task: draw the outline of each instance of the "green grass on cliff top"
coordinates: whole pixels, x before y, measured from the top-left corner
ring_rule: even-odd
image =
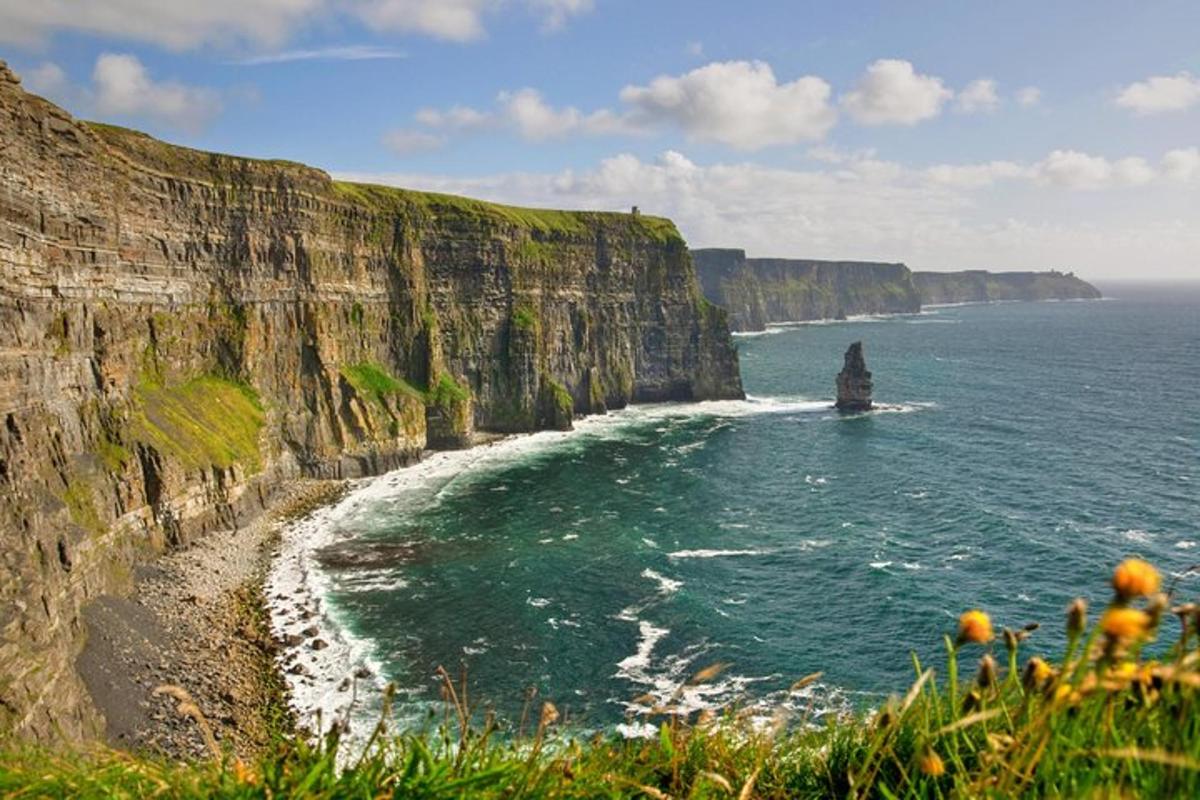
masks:
[[[378,211],[398,212],[418,210],[437,217],[451,215],[474,216],[547,234],[580,235],[589,233],[597,223],[624,225],[658,242],[682,241],[682,237],[673,222],[666,218],[615,212],[575,211],[510,206],[454,195],[405,189],[374,184],[333,181],[333,191],[343,198]]]

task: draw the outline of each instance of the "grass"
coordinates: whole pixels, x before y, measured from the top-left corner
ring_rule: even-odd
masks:
[[[1127,561],[1114,572],[1114,596],[1094,625],[1088,625],[1086,604],[1078,600],[1067,613],[1067,649],[1055,663],[1027,654],[1037,626],[994,633],[990,618],[982,610],[963,613],[956,636],[947,635],[944,672],[939,676],[914,660],[915,682],[875,711],[816,725],[805,715],[755,722],[737,709],[691,716],[673,715],[670,704],[658,710],[658,735],[642,741],[601,737],[579,742],[557,727],[558,711],[548,702],[512,731],[467,703],[466,686],[441,671],[446,717],[436,734],[393,733],[381,720],[363,754],[340,752],[336,732],[319,742],[281,741],[273,753],[250,765],[216,751],[208,762],[181,765],[100,748],[79,756],[13,749],[0,762],[0,797],[450,798],[803,798],[834,797],[921,798],[962,797],[1200,797],[1200,632],[1200,610],[1193,603],[1170,607],[1171,598],[1159,592],[1159,574],[1145,562]],[[1157,659],[1146,657],[1143,648],[1157,638],[1172,640]],[[692,676],[691,683],[711,681],[725,668],[718,663]],[[815,674],[796,682],[795,692],[819,678]]]
[[[131,437],[179,459],[187,468],[228,467],[238,463],[254,472],[261,470],[260,433],[265,421],[265,412],[254,390],[247,385],[214,375],[202,375],[178,384],[166,384],[145,375],[134,389],[135,406],[131,419]]]
[[[405,394],[424,400],[422,393],[405,381],[394,376],[382,366],[373,362],[361,362],[341,367],[341,374],[356,391],[378,404],[383,406],[385,397],[397,394]]]

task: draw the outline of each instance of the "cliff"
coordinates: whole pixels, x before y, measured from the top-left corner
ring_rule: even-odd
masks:
[[[922,303],[927,305],[974,302],[1057,300],[1080,299],[1099,299],[1103,295],[1093,286],[1072,274],[1055,271],[1035,272],[1010,272],[996,273],[978,270],[956,272],[914,272],[913,277],[922,299]]]
[[[237,526],[262,509],[282,480],[294,476],[360,476],[408,463],[428,446],[463,447],[475,427],[501,432],[570,427],[572,417],[638,401],[742,397],[737,361],[724,313],[703,300],[686,246],[672,222],[645,216],[518,209],[447,196],[335,182],[323,172],[295,163],[238,158],[177,148],[132,131],[77,121],[56,106],[22,91],[17,78],[0,62],[0,668],[0,729],[43,739],[89,737],[104,725],[72,667],[85,632],[80,609],[97,595],[125,592],[138,562],[213,528]]]
[[[885,313],[911,313],[919,310],[921,301],[908,268],[902,264],[759,258],[747,258],[743,249],[696,249],[692,254],[705,296],[712,302],[728,310],[731,328],[738,331],[763,330],[768,323],[845,317],[851,315]]]

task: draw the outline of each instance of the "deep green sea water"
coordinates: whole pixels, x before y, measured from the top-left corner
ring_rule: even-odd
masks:
[[[738,340],[748,402],[639,407],[579,422],[576,433],[523,436],[464,453],[443,454],[370,483],[289,534],[271,582],[279,631],[294,632],[317,620],[330,648],[296,650],[309,675],[292,676],[298,703],[331,714],[356,696],[356,715],[367,721],[376,712],[379,682],[395,681],[402,712],[414,718],[439,697],[433,671],[467,666],[472,695],[516,719],[531,687],[581,727],[637,725],[641,694],[669,698],[694,671],[720,661],[731,665],[719,681],[683,692],[683,706],[779,702],[794,679],[821,670],[824,679],[794,703],[828,709],[862,704],[906,686],[912,675],[910,651],[932,661],[959,611],[979,604],[1001,624],[1046,623],[1029,644],[1052,653],[1060,644],[1062,609],[1080,591],[1101,602],[1110,568],[1122,557],[1138,553],[1179,577],[1182,594],[1200,596],[1200,580],[1183,573],[1200,559],[1200,289],[1115,288],[1113,301],[949,307],[914,316],[785,327]],[[894,408],[849,418],[829,410],[845,347],[862,339],[878,401]],[[373,673],[352,691],[337,687],[361,663]],[[301,608],[316,608],[319,616],[302,620]]]

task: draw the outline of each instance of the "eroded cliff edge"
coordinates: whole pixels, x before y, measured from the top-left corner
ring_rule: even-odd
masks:
[[[413,461],[427,446],[462,447],[474,427],[505,432],[569,427],[572,416],[641,401],[742,397],[738,367],[724,312],[703,299],[686,245],[671,222],[648,216],[516,209],[459,198],[332,181],[324,172],[293,163],[244,159],[177,148],[131,131],[84,123],[25,91],[0,61],[0,543],[0,731],[48,739],[95,736],[103,725],[72,667],[82,638],[81,609],[91,597],[125,590],[139,560],[215,527],[237,526],[261,510],[280,481],[292,476],[359,476]]]

